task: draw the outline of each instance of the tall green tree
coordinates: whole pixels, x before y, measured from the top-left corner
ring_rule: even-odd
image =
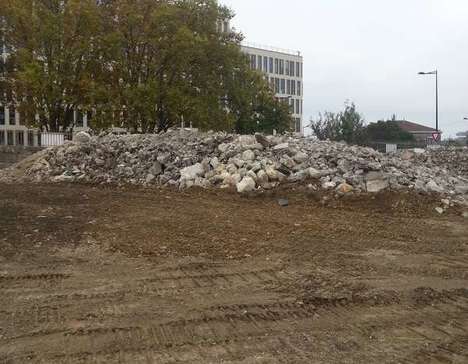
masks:
[[[379,121],[376,123],[372,123],[367,126],[366,129],[367,138],[372,141],[379,142],[410,142],[415,140],[414,136],[400,128],[400,127],[396,121],[397,120],[392,118],[391,120],[385,121]]]
[[[92,0],[2,0],[5,22],[5,39],[12,51],[9,60],[15,64],[15,69],[10,78],[9,85],[13,91],[13,100],[18,106],[24,122],[50,131],[61,131],[73,126],[73,112],[81,107],[86,107],[85,102],[94,67],[99,61],[95,56],[94,52],[99,42],[100,28],[100,21],[97,2]]]
[[[344,141],[351,144],[359,144],[365,142],[365,133],[364,120],[362,116],[358,111],[354,103],[345,103],[345,107],[344,110],[338,113],[326,112],[323,114],[319,114],[319,118],[315,120],[312,119],[310,125],[315,136],[321,140]]]
[[[17,64],[10,83],[24,119],[31,125],[54,131],[66,130],[73,126],[73,111],[79,109],[93,114],[93,126],[98,129],[113,126],[125,127],[134,132],[161,132],[184,121],[202,129],[233,130],[241,132],[269,131],[273,129],[283,131],[289,128],[291,119],[288,109],[277,101],[263,78],[249,68],[247,58],[240,51],[241,34],[233,32],[220,32],[218,26],[219,22],[231,18],[233,13],[213,0],[5,0],[6,41],[14,47],[11,59]]]

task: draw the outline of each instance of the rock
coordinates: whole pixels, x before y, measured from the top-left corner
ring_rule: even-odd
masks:
[[[218,157],[214,157],[210,160],[210,164],[214,170],[215,169],[219,166],[220,163]]]
[[[322,172],[312,167],[308,169],[308,173],[311,178],[317,179],[321,177],[322,177]]]
[[[298,152],[293,158],[295,162],[300,163],[302,163],[308,160],[309,158],[307,154],[303,152]]]
[[[444,192],[444,189],[438,185],[435,181],[431,180],[426,185],[426,189],[431,192],[440,193],[440,194]]]
[[[151,173],[147,175],[145,181],[148,185],[149,184],[154,181],[156,177],[152,174]]]
[[[256,141],[260,144],[265,148],[271,147],[269,146],[271,145],[270,143],[266,137],[260,134],[256,133],[255,135]]]
[[[468,219],[468,211],[464,212],[463,211],[462,216],[467,219]]]
[[[444,214],[445,210],[443,208],[439,207],[435,208],[435,211],[440,214],[442,214],[440,215]]]
[[[255,182],[252,178],[247,176],[248,177],[244,177],[241,182],[240,182],[236,185],[238,193],[244,193],[254,191],[256,187],[256,183]]]
[[[268,184],[268,177],[267,173],[263,170],[259,170],[257,173],[257,183],[261,186],[263,187],[267,182]]]
[[[461,194],[468,194],[468,184],[466,185],[459,185],[455,186],[455,189],[456,193]]]
[[[91,140],[91,136],[89,133],[82,131],[80,131],[74,136],[73,140],[78,143],[89,143]]]
[[[330,182],[325,182],[322,184],[322,188],[326,190],[330,189],[334,189],[336,187],[336,183],[334,182],[328,181]]]
[[[271,166],[267,166],[265,169],[265,171],[269,179],[269,180],[273,181],[277,181],[279,178],[279,173],[275,168]]]
[[[336,188],[337,192],[343,194],[347,194],[353,191],[354,190],[353,186],[350,185],[346,183],[342,183]]]
[[[154,162],[152,166],[149,170],[149,173],[155,175],[153,176],[158,176],[163,172],[163,168],[160,162],[155,161],[157,162]]]
[[[181,179],[182,180],[186,181],[193,180],[197,177],[199,177],[203,175],[205,171],[201,163],[198,163],[194,165],[189,167],[184,168],[180,171]]]
[[[279,199],[278,202],[278,204],[282,207],[288,207],[289,205],[289,200],[284,198],[283,199]]]
[[[402,152],[400,156],[401,159],[407,161],[413,159],[415,154],[412,152],[408,150],[406,150]]]
[[[389,182],[386,180],[372,180],[366,182],[366,188],[367,192],[372,193],[377,193],[388,188],[389,186]]]
[[[253,161],[255,158],[255,153],[251,150],[245,150],[242,155],[242,159],[245,161]]]
[[[275,145],[273,148],[273,150],[278,151],[285,150],[289,148],[289,143],[280,143],[282,144]]]
[[[450,200],[448,199],[442,199],[441,201],[444,206],[449,207],[451,204]]]

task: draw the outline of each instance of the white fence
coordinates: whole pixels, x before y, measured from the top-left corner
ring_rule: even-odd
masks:
[[[63,133],[41,132],[37,130],[30,130],[23,128],[13,129],[15,128],[0,128],[0,146],[36,147],[47,147],[61,145],[67,140],[71,140],[71,133]]]
[[[40,133],[40,146],[45,147],[62,145],[65,141],[65,134],[63,133],[56,133],[46,132],[44,133]]]

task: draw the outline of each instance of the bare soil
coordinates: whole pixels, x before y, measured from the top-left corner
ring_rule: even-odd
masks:
[[[440,217],[434,210],[438,202],[431,196],[387,193],[373,197],[352,197],[322,203],[319,196],[290,188],[268,194],[244,197],[229,192],[193,190],[185,192],[71,185],[0,185],[0,363],[377,363],[468,363],[468,223],[457,210]],[[281,197],[289,199],[289,207],[281,207],[276,200]]]

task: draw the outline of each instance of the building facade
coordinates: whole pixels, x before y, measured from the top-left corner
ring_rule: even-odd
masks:
[[[303,59],[300,53],[252,44],[244,43],[241,49],[249,58],[251,69],[259,71],[263,73],[265,78],[278,99],[288,103],[291,111],[294,123],[293,128],[296,133],[303,133]]]

